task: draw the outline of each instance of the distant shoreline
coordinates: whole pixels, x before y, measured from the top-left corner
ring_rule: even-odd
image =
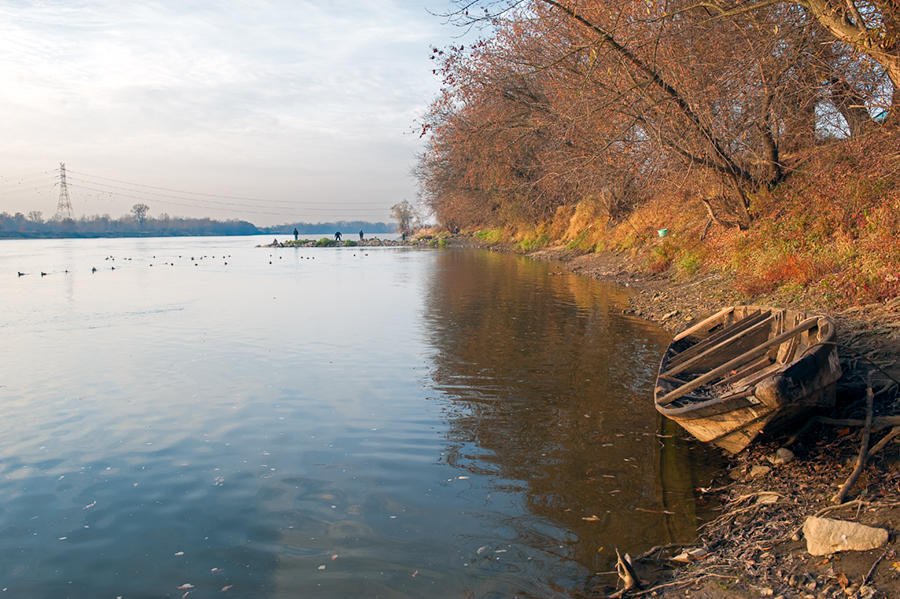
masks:
[[[275,237],[271,243],[258,245],[257,247],[276,248],[298,247],[307,248],[338,247],[446,247],[449,243],[449,235],[415,235],[402,239],[382,239],[376,236],[360,239],[335,240],[332,235],[316,239],[301,238],[296,240],[292,239],[280,241]]]
[[[87,234],[56,234],[34,233],[22,233],[18,234],[7,232],[0,233],[0,240],[53,239],[98,239],[121,238],[160,238],[183,237],[233,237],[267,235],[263,233],[253,233],[197,232],[186,233],[176,232],[168,233],[155,231],[143,234],[135,233],[109,233]]]

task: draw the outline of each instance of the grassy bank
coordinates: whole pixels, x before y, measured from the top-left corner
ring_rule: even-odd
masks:
[[[481,243],[511,242],[522,252],[558,246],[580,254],[612,252],[627,258],[635,272],[684,280],[715,273],[731,279],[739,301],[751,301],[762,296],[780,303],[839,309],[861,304],[884,303],[900,295],[900,150],[885,155],[884,148],[900,148],[900,132],[896,129],[820,147],[786,181],[771,191],[760,192],[751,197],[752,226],[746,230],[713,221],[701,199],[681,196],[654,196],[620,222],[609,222],[603,203],[586,198],[573,207],[560,207],[552,219],[538,225],[528,224],[502,229],[484,229],[473,233]]]

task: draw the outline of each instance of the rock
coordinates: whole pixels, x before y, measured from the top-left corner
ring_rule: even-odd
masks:
[[[754,465],[751,469],[749,473],[749,478],[754,479],[761,478],[767,475],[772,471],[771,467],[760,465]]]
[[[758,505],[765,504],[771,504],[776,503],[781,496],[779,494],[772,492],[764,492],[759,495],[756,502]]]
[[[786,464],[790,462],[794,459],[795,455],[792,451],[786,448],[779,448],[774,455],[766,457],[771,464],[776,465],[781,465]]]
[[[674,310],[662,316],[661,321],[665,321],[677,315],[678,314],[678,310]]]
[[[700,560],[708,555],[708,550],[702,547],[699,547],[686,550],[675,556],[669,559],[674,562],[683,563],[687,563]]]
[[[807,544],[807,550],[811,555],[820,556],[828,555],[836,552],[852,550],[863,551],[884,546],[888,539],[888,530],[872,527],[852,522],[827,518],[809,517],[803,525],[803,531]]]

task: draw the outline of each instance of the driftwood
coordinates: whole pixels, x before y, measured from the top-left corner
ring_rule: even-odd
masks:
[[[626,553],[623,558],[616,547],[617,562],[616,567],[618,575],[622,580],[625,586],[619,591],[609,596],[612,598],[618,598],[623,597],[629,592],[633,590],[640,590],[642,587],[639,577],[634,569],[631,557]]]
[[[868,382],[866,396],[866,416],[863,431],[861,445],[856,467],[839,491],[833,498],[833,502],[840,505],[844,500],[851,487],[855,484],[861,473],[868,459],[869,453],[869,445],[872,427],[874,404],[874,394],[871,383],[872,374],[870,373],[868,378]]]
[[[894,426],[890,432],[871,448],[869,452],[869,457],[877,453],[887,445],[892,439],[900,434],[900,426]]]

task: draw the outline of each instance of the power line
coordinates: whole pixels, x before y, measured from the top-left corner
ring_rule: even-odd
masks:
[[[75,174],[87,179],[111,181],[134,187],[138,187],[174,193],[182,195],[188,195],[240,200],[254,202],[260,202],[268,204],[281,204],[290,207],[294,207],[303,201],[294,201],[276,200],[264,198],[223,194],[210,193],[191,191],[131,182],[124,180],[83,173],[69,170],[69,175]],[[344,204],[346,206],[372,206],[372,202]],[[109,185],[94,180],[93,184],[102,185]]]
[[[237,208],[228,206],[220,207],[197,203],[191,203],[180,201],[185,198],[163,199],[171,196],[151,195],[134,195],[142,192],[125,193],[118,191],[113,192],[107,189],[69,182],[67,187],[107,194],[113,194],[118,197],[123,197],[146,202],[155,202],[168,205],[174,205],[191,208],[199,208],[222,211],[239,211],[243,213],[285,217],[284,212],[263,211],[237,206]],[[310,208],[303,208],[303,212],[340,213],[356,214],[361,213],[375,213],[384,214],[387,209],[372,209]]]
[[[169,198],[175,200],[190,202],[192,206],[203,207],[215,205],[241,209],[248,209],[247,203],[231,202],[224,200],[184,197],[152,191],[147,191],[132,189],[128,187],[98,182],[82,177],[69,177],[70,181],[84,181],[86,185],[90,185],[103,188],[111,193],[119,193],[123,191],[127,194],[139,194],[142,199]],[[311,211],[329,211],[337,208],[332,206],[319,208],[297,203],[281,202],[282,205],[258,206],[250,206],[249,208],[273,208],[296,209],[300,208]],[[381,205],[377,206],[372,204],[347,204],[341,203],[341,207],[337,209],[357,210],[367,207],[371,209],[386,210],[385,206]],[[326,206],[324,203],[318,206]]]
[[[19,180],[15,182],[0,182],[0,190],[17,188],[18,187],[26,187],[26,188],[42,184],[42,183],[53,184],[58,181],[58,176],[49,176],[45,175],[41,177],[32,177]]]

